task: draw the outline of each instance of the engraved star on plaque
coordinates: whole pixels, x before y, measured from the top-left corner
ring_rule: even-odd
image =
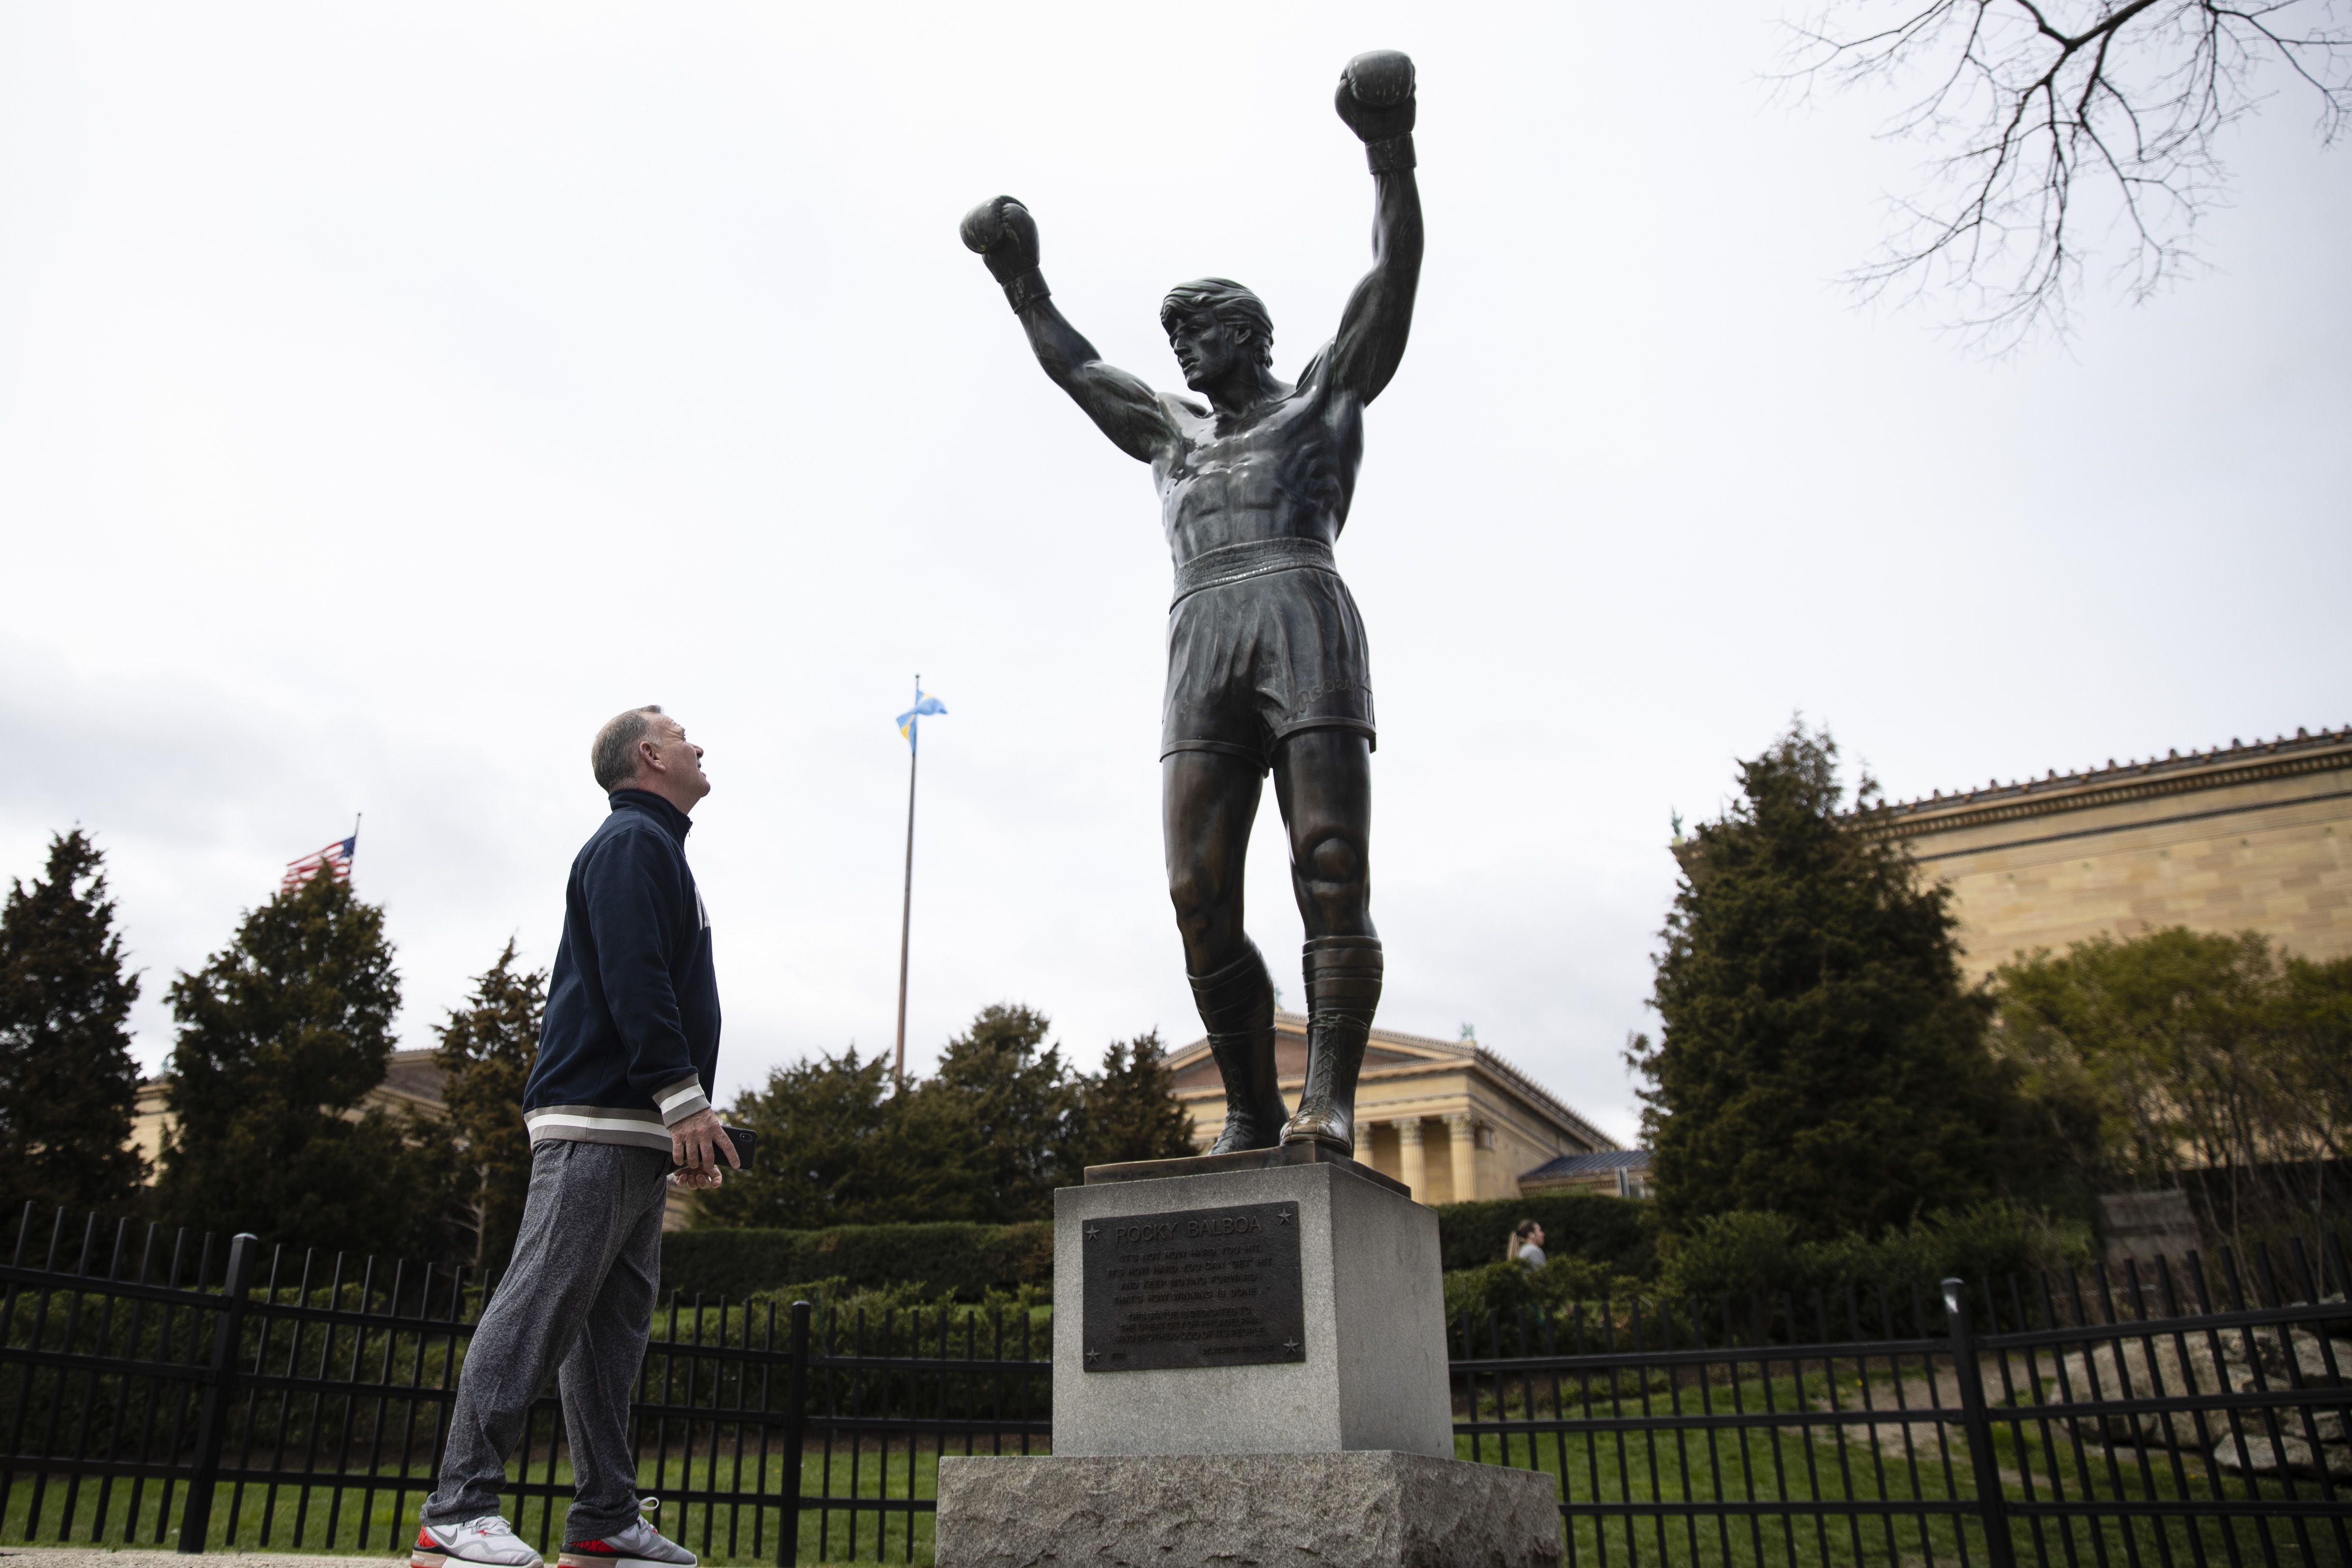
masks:
[[[1088,1349],[1086,1353],[1087,1360],[1091,1363],[1098,1360],[1101,1352],[1097,1350]]]
[[[1092,1226],[1087,1226],[1084,1231],[1085,1239],[1090,1240],[1094,1239],[1100,1234],[1098,1228]]]
[[[1298,1352],[1301,1347],[1296,1339],[1288,1339],[1284,1342],[1284,1348],[1294,1354]]]

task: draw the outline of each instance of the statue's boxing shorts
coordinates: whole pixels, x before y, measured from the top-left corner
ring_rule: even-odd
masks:
[[[1234,544],[1207,551],[1179,567],[1171,611],[1161,754],[1201,750],[1242,757],[1266,768],[1276,744],[1288,734],[1313,729],[1340,729],[1360,733],[1377,745],[1365,633],[1356,605],[1338,573],[1329,545],[1315,540],[1276,539]]]

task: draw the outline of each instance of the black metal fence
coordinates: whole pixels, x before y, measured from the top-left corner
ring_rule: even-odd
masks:
[[[1551,1471],[1558,1479],[1569,1563],[1915,1563],[2064,1566],[2352,1563],[2352,1453],[2344,1426],[2352,1394],[2352,1326],[2342,1248],[2330,1243],[2324,1280],[2298,1246],[2284,1264],[2259,1249],[2250,1271],[2225,1255],[2213,1275],[2193,1256],[2178,1275],[2168,1264],[1963,1287],[1717,1302],[1593,1304],[1557,1316],[1455,1323],[1453,1364],[1462,1457]]]
[[[121,1222],[41,1220],[26,1212],[0,1280],[0,1538],[34,1542],[391,1552],[404,1549],[437,1467],[459,1365],[482,1296],[463,1270],[286,1251]],[[940,1310],[838,1317],[797,1306],[673,1300],[658,1314],[633,1405],[638,1475],[666,1531],[713,1561],[912,1560],[928,1555],[937,1462],[942,1453],[1043,1453],[1050,1436],[1048,1336],[1029,1313]],[[561,1411],[551,1395],[534,1405],[508,1489],[518,1530],[551,1558],[572,1485]]]
[[[1556,1315],[1454,1327],[1457,1453],[1555,1475],[1571,1564],[2062,1563],[2067,1568],[2352,1564],[2351,1311],[2340,1247],[2320,1263],[2303,1253],[2158,1269],[1777,1300],[1592,1303]],[[462,1271],[268,1250],[254,1243],[26,1213],[0,1280],[0,1540],[390,1552],[404,1547],[436,1468],[457,1373],[482,1294]],[[713,1562],[927,1561],[940,1455],[1047,1451],[1051,1336],[1043,1311],[938,1310],[842,1318],[782,1305],[672,1300],[657,1318],[634,1403],[638,1472],[665,1531]],[[572,1476],[559,1408],[551,1397],[534,1406],[509,1487],[510,1518],[543,1552],[557,1545]]]

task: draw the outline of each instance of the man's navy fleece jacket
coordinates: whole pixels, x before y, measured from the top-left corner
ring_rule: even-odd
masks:
[[[524,1089],[523,1108],[532,1142],[558,1138],[671,1150],[667,1127],[710,1106],[721,1020],[708,916],[682,850],[689,818],[660,796],[633,788],[612,793],[610,814],[574,859],[567,887],[565,924],[551,976],[537,1059]]]

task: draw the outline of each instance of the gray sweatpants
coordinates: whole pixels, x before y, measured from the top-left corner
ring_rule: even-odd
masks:
[[[566,1542],[598,1538],[625,1527],[640,1516],[628,1431],[630,1395],[642,1363],[657,1286],[661,1226],[672,1160],[664,1151],[551,1139],[534,1145],[530,1183],[511,1263],[478,1325],[464,1362],[436,1489],[421,1510],[424,1523],[439,1525],[500,1512],[506,1461],[523,1436],[529,1410],[552,1369],[556,1373],[576,1483],[562,1537]]]

